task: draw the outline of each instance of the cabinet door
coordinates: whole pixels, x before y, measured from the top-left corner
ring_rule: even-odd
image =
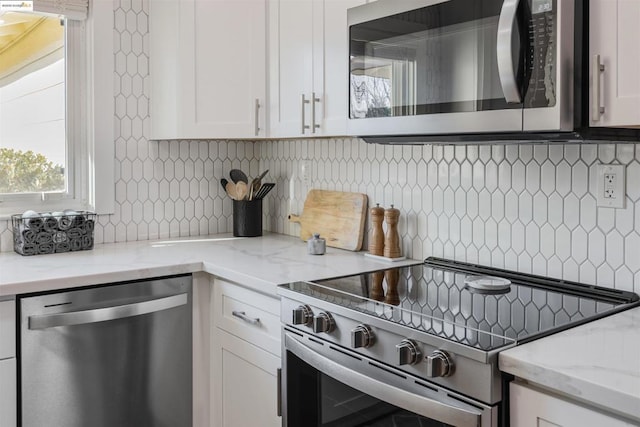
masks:
[[[181,0],[177,2],[155,2],[150,6],[151,66],[152,89],[151,104],[152,139],[204,138],[250,138],[266,136],[266,0]]]
[[[590,125],[596,127],[640,127],[640,43],[640,0],[590,0],[590,7],[590,88]],[[604,67],[603,71],[597,72],[596,55],[600,55],[600,62]],[[597,112],[601,107],[605,108],[602,113]],[[599,93],[599,102],[595,97]]]
[[[278,0],[270,2],[270,82],[269,86],[270,108],[270,137],[320,136],[338,136],[346,134],[346,127],[348,100],[348,42],[347,9],[365,3],[365,0]]]
[[[269,427],[281,426],[281,419],[278,415],[278,383],[277,373],[280,366],[280,359],[271,354],[236,337],[218,328],[214,343],[213,393],[214,399],[214,425],[218,427],[231,427],[254,426]]]
[[[315,105],[316,111],[316,122],[320,124],[320,128],[316,131],[319,135],[332,136],[346,135],[346,129],[348,110],[348,94],[349,60],[347,14],[347,9],[364,4],[366,0],[323,0],[316,2],[314,28],[317,32],[314,39],[316,42],[314,52],[314,90],[320,101]]]
[[[0,359],[10,358],[15,357],[16,353],[15,348],[16,342],[15,329],[16,331],[15,314],[15,300],[0,301]]]
[[[1,360],[0,361],[0,427],[17,427],[17,417],[16,419],[17,408],[16,359],[14,358]]]
[[[514,383],[510,384],[510,427],[575,427],[596,426],[619,427],[632,427],[632,424],[570,401],[544,393],[524,385]]]
[[[309,108],[302,103],[302,95],[308,100],[311,95],[313,79],[313,0],[274,0],[269,2],[269,50],[270,76],[269,91],[270,137],[291,137],[311,134],[309,130],[303,130],[302,116],[306,114],[305,123],[309,120],[308,112]]]

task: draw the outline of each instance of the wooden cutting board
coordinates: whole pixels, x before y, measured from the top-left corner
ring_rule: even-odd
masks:
[[[300,223],[300,238],[306,241],[315,233],[319,233],[321,237],[326,239],[327,246],[354,251],[359,251],[362,247],[368,199],[366,194],[359,193],[343,192],[312,189],[309,192],[305,201],[302,216],[289,215],[289,221]]]

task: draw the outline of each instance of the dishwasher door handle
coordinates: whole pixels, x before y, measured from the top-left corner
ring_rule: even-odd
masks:
[[[93,323],[118,319],[152,313],[184,305],[188,303],[188,295],[184,293],[166,297],[130,304],[94,309],[44,315],[33,315],[28,317],[28,326],[29,330],[45,329],[53,327],[68,326]]]

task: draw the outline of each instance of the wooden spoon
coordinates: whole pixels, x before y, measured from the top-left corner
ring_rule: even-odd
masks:
[[[248,191],[248,187],[246,183],[241,181],[240,181],[235,184],[236,190],[236,200],[245,200],[247,196]]]
[[[227,194],[233,199],[236,200],[238,200],[237,195],[236,186],[237,185],[231,182],[227,182],[226,189]]]

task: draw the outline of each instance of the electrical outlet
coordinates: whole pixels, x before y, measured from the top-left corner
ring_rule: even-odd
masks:
[[[626,196],[625,169],[624,165],[598,165],[597,175],[598,183],[597,206],[615,208],[624,208]]]
[[[303,183],[309,185],[311,184],[312,168],[312,164],[311,160],[305,159],[300,162],[300,177]]]

